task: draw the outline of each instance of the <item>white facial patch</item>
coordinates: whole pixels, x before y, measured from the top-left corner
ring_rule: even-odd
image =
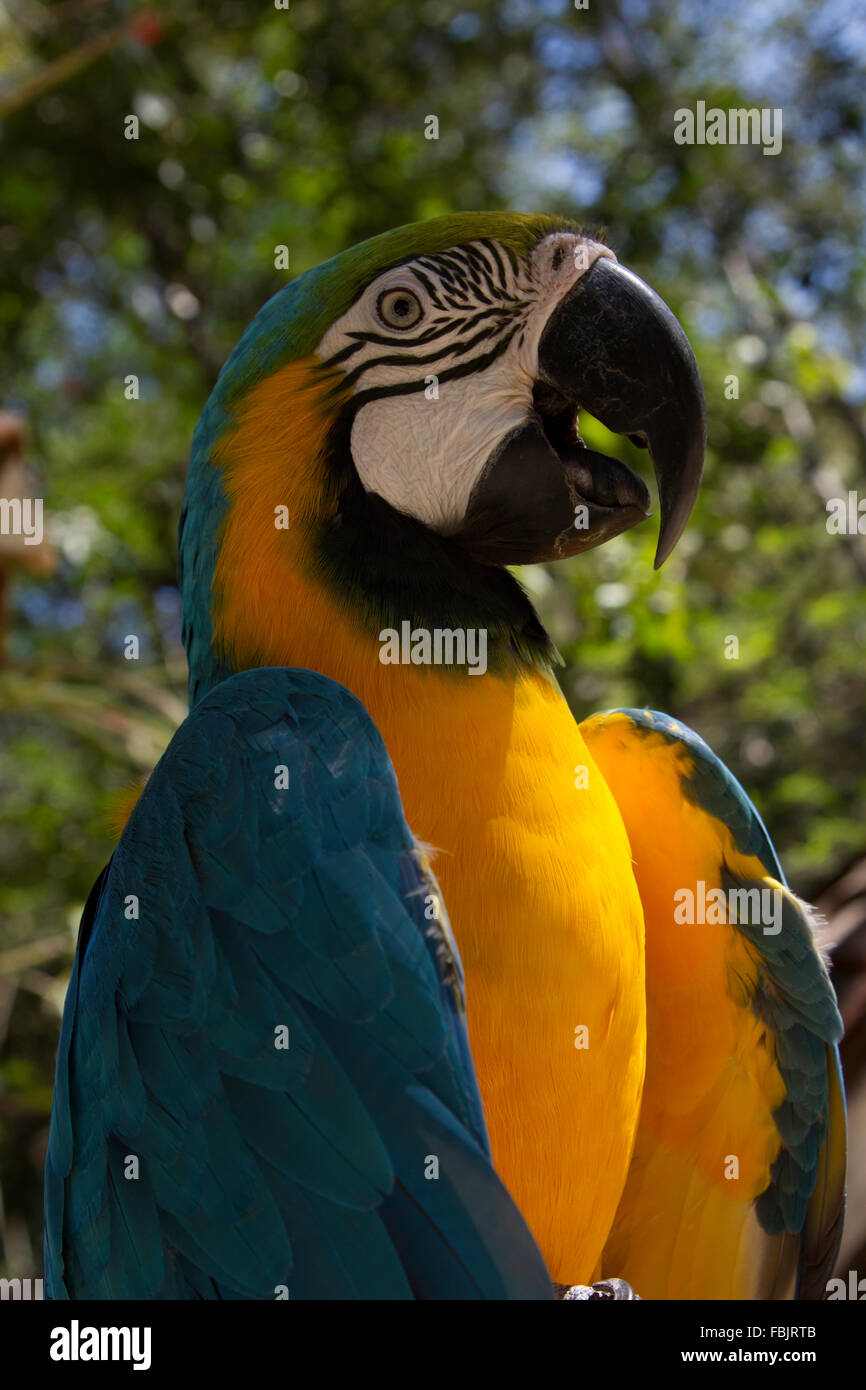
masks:
[[[575,283],[600,258],[617,259],[604,245],[568,232],[554,232],[537,244],[529,266],[512,259],[496,241],[483,239],[414,260],[381,274],[324,336],[316,351],[321,360],[341,366],[360,401],[350,437],[353,461],[364,488],[384,498],[394,508],[445,534],[460,528],[472,490],[497,444],[527,421],[538,370],[538,345],[551,313]]]

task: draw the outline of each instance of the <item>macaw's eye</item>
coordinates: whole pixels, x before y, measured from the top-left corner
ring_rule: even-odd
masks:
[[[397,329],[408,329],[416,325],[422,315],[422,308],[419,298],[411,291],[403,287],[384,291],[377,300],[377,310],[381,319],[387,326]]]

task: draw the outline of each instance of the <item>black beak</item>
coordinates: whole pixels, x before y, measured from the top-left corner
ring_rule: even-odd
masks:
[[[685,334],[672,312],[647,284],[614,261],[598,259],[553,311],[540,339],[534,409],[526,424],[501,444],[476,485],[459,539],[478,559],[505,564],[560,558],[593,547],[645,519],[649,511],[649,494],[639,477],[626,465],[584,447],[577,431],[577,411],[582,407],[610,429],[649,449],[658,484],[661,520],[655,567],[659,567],[672,551],[687,522],[699,489],[706,438],[705,401],[698,367]]]

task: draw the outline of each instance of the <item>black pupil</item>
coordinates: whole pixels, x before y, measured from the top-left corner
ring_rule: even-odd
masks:
[[[411,300],[406,297],[400,297],[393,300],[392,305],[392,313],[398,318],[405,318],[411,315],[413,308]]]

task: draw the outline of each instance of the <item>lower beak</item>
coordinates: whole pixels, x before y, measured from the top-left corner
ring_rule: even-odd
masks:
[[[672,312],[647,284],[613,260],[598,258],[552,313],[540,339],[534,409],[524,425],[500,444],[474,489],[458,540],[475,556],[490,563],[514,564],[561,558],[598,545],[647,518],[650,496],[641,479],[620,461],[585,448],[577,431],[577,410],[584,409],[610,429],[649,449],[658,485],[661,523],[655,566],[659,567],[672,551],[689,518],[700,484],[706,438],[705,404],[698,367],[685,334]]]

